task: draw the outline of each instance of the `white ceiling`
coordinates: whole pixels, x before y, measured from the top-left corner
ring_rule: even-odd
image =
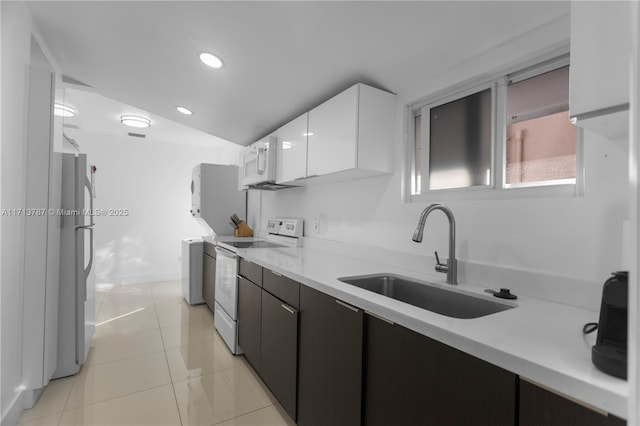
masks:
[[[77,135],[89,133],[104,134],[117,137],[129,137],[128,132],[145,135],[145,139],[160,142],[175,143],[224,149],[232,149],[229,145],[238,149],[237,145],[232,144],[228,141],[211,135],[185,125],[111,99],[83,88],[66,87],[62,98],[57,97],[56,101],[62,102],[72,107],[78,111],[78,115],[63,118],[65,134],[75,139]],[[151,126],[147,128],[134,128],[125,126],[120,123],[121,115],[140,115],[151,119]]]
[[[32,2],[28,3],[39,32],[63,74],[93,87],[98,93],[148,112],[242,145],[250,143],[356,82],[363,82],[397,93],[497,45],[569,13],[569,2],[515,1],[484,2],[358,1],[353,2],[269,1],[113,1]],[[196,57],[202,51],[210,51],[222,57],[226,66],[220,70],[208,69]],[[195,111],[193,116],[183,116],[175,110],[175,105],[184,105]]]

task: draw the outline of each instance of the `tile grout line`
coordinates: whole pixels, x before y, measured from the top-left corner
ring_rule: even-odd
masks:
[[[95,366],[107,364],[107,363],[121,361],[127,359],[155,354],[162,352],[164,352],[167,368],[169,375],[169,382],[156,386],[125,394],[99,401],[77,407],[67,409],[67,405],[71,394],[71,388],[70,390],[65,403],[65,407],[57,424],[61,423],[62,416],[65,412],[99,404],[110,401],[148,391],[159,388],[164,386],[171,385],[172,390],[176,399],[176,408],[178,412],[178,416],[182,424],[179,410],[177,406],[177,399],[175,395],[175,390],[173,387],[173,381],[168,364],[168,362],[164,348],[164,341],[160,329],[159,320],[155,303],[155,299],[153,299],[153,304],[155,315],[156,313],[157,328],[153,328],[132,332],[134,333],[157,329],[159,331],[162,345],[162,350],[140,355],[135,355],[120,359],[97,364],[93,364],[90,366],[86,366],[86,368],[91,368]],[[126,333],[113,336],[120,336],[133,333]],[[75,376],[72,388],[76,383]],[[153,291],[152,293],[152,299],[153,297]]]
[[[153,390],[169,385],[171,385],[177,405],[177,400],[173,386],[173,379],[168,364],[165,347],[160,325],[155,298],[151,291],[153,305],[156,315],[157,327],[134,331],[127,333],[110,335],[104,336],[108,338],[118,337],[147,331],[156,330],[160,333],[160,339],[162,348],[159,350],[142,354],[133,355],[108,361],[104,361],[89,365],[85,362],[76,374],[61,379],[70,379],[72,382],[64,398],[64,403],[59,411],[41,415],[31,418],[27,421],[31,422],[40,420],[48,417],[57,416],[56,426],[60,424],[65,414],[71,411],[83,409],[83,408],[97,405],[122,398],[126,398],[136,394]],[[70,408],[68,405],[73,391],[78,384],[77,378],[82,369],[93,369],[93,367],[137,357],[156,354],[162,351],[165,351],[165,360],[169,374],[169,382],[132,392],[99,401],[95,401],[88,404],[83,404],[79,406]],[[96,308],[96,317],[101,312],[105,304],[106,294],[101,294],[100,302]],[[179,409],[176,407],[178,412],[178,416],[181,422]],[[94,334],[92,340],[96,339]]]
[[[104,399],[99,401],[95,401],[75,407],[68,407],[69,399],[73,389],[77,382],[76,378],[77,374],[74,378],[74,382],[70,390],[65,403],[65,407],[63,413],[71,410],[80,409],[84,407],[90,406],[120,398],[129,396],[168,385],[172,384],[170,373],[169,376],[169,382],[160,384],[146,388]],[[152,353],[132,356],[124,359],[111,361],[103,364],[98,364],[98,366],[103,365],[114,362],[117,362],[134,358],[140,358],[151,355],[159,354],[162,351],[157,351]],[[95,366],[87,366],[86,369],[94,369]]]
[[[170,372],[169,373],[170,382],[163,384],[125,394],[119,395],[115,397],[93,402],[76,407],[68,408],[68,403],[74,387],[76,386],[77,378],[80,373],[80,371],[73,376],[74,378],[73,383],[66,398],[64,407],[59,420],[58,424],[60,423],[65,412],[66,412],[110,401],[123,397],[127,397],[139,393],[158,388],[170,384],[172,384]],[[114,362],[117,362],[134,358],[156,354],[162,351],[162,350],[149,353],[135,355],[96,364],[87,365],[86,362],[80,368],[94,369],[94,367],[103,365]],[[116,334],[104,337],[117,337],[135,333],[158,329],[162,341],[162,335],[160,331],[159,322],[156,309],[155,308],[155,300],[154,302],[154,311],[156,314],[157,327],[135,331],[130,333]],[[104,295],[99,308],[101,308],[104,302]],[[91,340],[95,339],[95,333]],[[98,313],[96,312],[96,317]]]
[[[170,381],[171,387],[173,394],[179,421],[181,425],[184,425],[178,402],[174,384],[173,376],[170,369],[167,355],[167,351],[164,340],[164,337],[161,330],[160,323],[156,306],[156,302],[155,295],[151,289],[152,296],[154,303],[154,308],[156,313],[156,317],[160,331],[160,335],[163,349],[164,349],[164,354],[165,360],[169,374]]]
[[[210,426],[214,426],[222,424],[230,421],[256,412],[270,407],[274,407],[275,405],[276,404],[271,404],[264,407],[257,408],[248,412],[244,413],[216,423],[215,423]]]
[[[73,375],[73,381],[66,396],[64,404],[62,410],[58,419],[57,425],[60,425],[62,418],[64,414],[67,410],[67,405],[69,401],[70,396],[76,383],[77,375],[81,372],[79,371]],[[104,302],[105,294],[101,294],[100,302],[98,306],[96,306],[96,311],[95,315],[97,319]],[[89,368],[86,365],[86,359],[84,364],[81,367]],[[94,330],[94,336],[92,336],[92,342],[95,335],[95,331]],[[91,344],[90,347],[91,350]]]
[[[122,361],[127,360],[133,358],[150,355],[156,354],[164,351],[164,349],[159,349],[161,350],[156,350],[151,352],[147,352],[140,354],[131,355],[127,355],[126,357],[114,359],[112,360],[99,362],[97,363],[93,363],[90,365],[86,368],[90,368],[107,364],[114,362]]]
[[[130,397],[130,396],[149,391],[160,388],[166,386],[171,385],[171,383],[166,383],[144,389],[125,394],[119,395],[115,397],[108,398],[100,401],[96,401],[91,403],[80,406],[67,409],[59,414],[63,415],[68,412],[75,410],[84,409],[85,407],[89,407],[100,404],[115,400],[122,398]]]
[[[58,425],[61,422],[62,416],[66,410],[67,405],[69,401],[70,396],[76,384],[77,374],[81,373],[80,372],[79,370],[73,377],[73,381],[66,396],[65,401],[60,418],[58,421]]]

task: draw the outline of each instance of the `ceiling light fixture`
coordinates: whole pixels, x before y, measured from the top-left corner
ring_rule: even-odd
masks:
[[[75,109],[74,108],[61,103],[54,103],[54,115],[61,117],[72,117],[76,115],[77,113]]]
[[[205,52],[201,53],[200,53],[199,57],[202,62],[209,67],[218,69],[223,67],[223,61],[217,56],[211,53]]]
[[[185,107],[181,106],[176,106],[177,111],[185,115],[192,115],[193,113],[191,110]]]
[[[148,118],[139,116],[129,115],[124,115],[119,118],[122,124],[130,127],[141,128],[147,128],[151,126],[151,122]]]
[[[303,133],[303,136],[307,137],[308,136],[313,136],[314,134],[313,132],[309,132],[307,133]]]
[[[293,143],[289,141],[283,141],[282,143],[282,147],[284,150],[291,149],[293,145]]]

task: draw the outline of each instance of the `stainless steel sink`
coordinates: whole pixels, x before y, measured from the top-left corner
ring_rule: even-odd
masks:
[[[340,281],[395,299],[445,316],[464,319],[476,318],[511,309],[513,306],[487,299],[481,296],[473,296],[437,287],[427,283],[392,274],[369,275],[338,278]]]

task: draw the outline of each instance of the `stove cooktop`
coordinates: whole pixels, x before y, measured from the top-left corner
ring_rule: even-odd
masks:
[[[223,242],[223,244],[238,248],[266,248],[283,247],[283,245],[277,244],[272,243],[267,241],[238,241],[234,242]]]

